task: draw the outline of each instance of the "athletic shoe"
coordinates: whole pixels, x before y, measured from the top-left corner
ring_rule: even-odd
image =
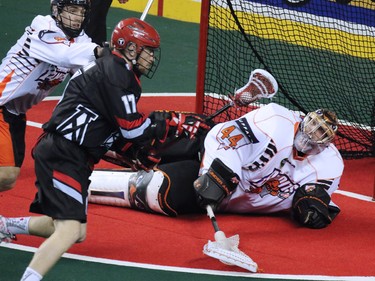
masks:
[[[2,242],[9,243],[13,240],[16,240],[16,236],[14,234],[10,233],[7,227],[6,220],[6,218],[0,215],[0,243]]]

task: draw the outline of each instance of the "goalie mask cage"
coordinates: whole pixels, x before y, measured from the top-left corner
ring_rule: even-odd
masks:
[[[340,122],[338,134],[335,143],[344,158],[375,157],[375,2],[371,0],[338,0],[334,1],[324,0],[253,0],[249,1],[229,0],[202,0],[197,88],[196,111],[208,115],[212,114],[228,103],[228,94],[233,94],[236,88],[242,87],[248,80],[250,72],[257,68],[262,68],[270,72],[276,79],[279,85],[279,91],[272,101],[305,114],[320,108],[327,108],[336,112]],[[216,117],[215,122],[221,122],[238,117],[261,104],[253,104],[245,108],[231,108]],[[271,101],[260,100],[265,104]]]

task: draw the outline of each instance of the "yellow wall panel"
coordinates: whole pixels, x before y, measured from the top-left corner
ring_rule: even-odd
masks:
[[[163,16],[167,18],[174,19],[182,21],[200,23],[200,12],[201,0],[163,0],[163,11]],[[125,4],[120,4],[117,0],[113,0],[112,7],[121,8],[142,13],[147,5],[148,0],[129,0],[129,2]],[[152,4],[148,14],[153,15],[157,15],[158,11],[158,1],[162,1],[162,0],[154,0]]]

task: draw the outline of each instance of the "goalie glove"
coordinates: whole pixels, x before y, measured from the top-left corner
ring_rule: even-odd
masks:
[[[292,209],[292,215],[294,219],[302,225],[310,228],[319,229],[328,226],[341,210],[338,207],[329,205],[331,199],[329,195],[323,187],[318,184],[312,184],[306,184],[297,189],[293,198]]]
[[[211,205],[215,209],[222,201],[226,197],[234,191],[237,186],[239,182],[239,176],[235,173],[228,167],[218,158],[215,158],[207,172],[198,178],[193,184],[197,195],[197,201],[200,207],[205,209],[207,205]]]

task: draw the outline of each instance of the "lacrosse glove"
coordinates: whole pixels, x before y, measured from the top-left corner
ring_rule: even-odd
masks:
[[[193,140],[197,136],[205,133],[211,128],[209,124],[205,121],[204,117],[194,113],[187,113],[172,111],[162,110],[152,112],[149,117],[152,121],[153,124],[162,124],[163,120],[165,123],[165,129],[164,131],[167,136],[173,138],[186,137]]]
[[[239,182],[239,176],[235,173],[228,167],[218,158],[215,158],[207,172],[201,176],[195,181],[193,185],[197,195],[197,203],[201,208],[205,209],[207,205],[211,205],[215,209],[222,201],[226,197],[232,193],[237,187]]]
[[[331,199],[329,195],[326,191],[321,185],[317,184],[306,184],[297,189],[293,198],[292,209],[292,215],[294,219],[302,225],[310,228],[319,229],[323,228],[329,225],[341,210],[338,207],[329,205]]]

